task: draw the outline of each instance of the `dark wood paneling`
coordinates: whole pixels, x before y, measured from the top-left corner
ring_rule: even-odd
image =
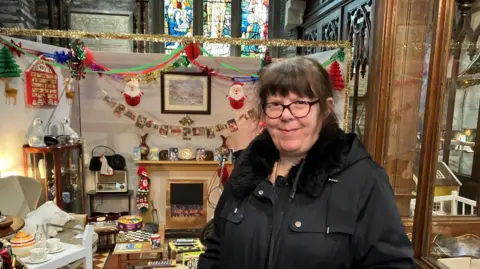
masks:
[[[427,92],[425,106],[424,122],[422,134],[422,145],[420,157],[419,181],[417,191],[417,195],[413,231],[413,244],[415,252],[415,258],[428,257],[430,252],[430,246],[432,226],[432,215],[434,194],[433,192],[435,184],[436,174],[436,165],[438,161],[438,149],[440,138],[440,123],[439,119],[442,114],[442,106],[437,105],[442,102],[442,98],[444,95],[445,76],[449,51],[444,49],[449,47],[450,27],[454,0],[437,0],[434,5],[435,14],[434,19],[433,43],[431,51],[429,67]]]

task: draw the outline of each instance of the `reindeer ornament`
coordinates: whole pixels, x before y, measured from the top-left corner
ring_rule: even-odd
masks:
[[[10,105],[10,104],[15,105],[16,105],[16,99],[18,90],[14,88],[11,88],[8,83],[5,83],[5,104]]]

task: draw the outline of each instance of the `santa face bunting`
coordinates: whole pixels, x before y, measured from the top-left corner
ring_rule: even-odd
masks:
[[[228,93],[227,98],[230,102],[230,105],[232,108],[237,110],[242,108],[244,106],[245,100],[247,97],[245,93],[243,88],[244,84],[239,82],[234,82],[231,87],[230,90],[229,95]]]
[[[140,89],[138,80],[134,79],[133,79],[129,81],[128,81],[122,94],[125,98],[125,102],[130,106],[136,106],[140,103],[142,95],[144,94]]]

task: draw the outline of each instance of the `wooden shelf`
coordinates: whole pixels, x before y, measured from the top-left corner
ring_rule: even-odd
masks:
[[[208,171],[216,171],[219,166],[219,161],[198,161],[194,160],[188,161],[183,160],[175,161],[151,161],[145,160],[147,161],[136,161],[136,164],[141,164],[145,165],[148,171]],[[233,167],[232,162],[225,162],[225,165],[230,172]]]

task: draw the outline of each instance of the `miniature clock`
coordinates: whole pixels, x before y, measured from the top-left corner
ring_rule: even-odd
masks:
[[[186,148],[182,149],[181,149],[179,153],[179,158],[183,160],[190,160],[194,158],[194,154],[193,153],[190,149]]]

